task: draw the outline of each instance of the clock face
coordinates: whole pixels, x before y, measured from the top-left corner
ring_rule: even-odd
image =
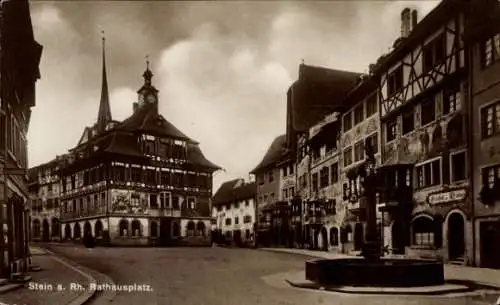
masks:
[[[150,96],[149,94],[147,98],[148,102],[153,103],[156,101],[156,97],[155,99],[154,95],[151,94]]]

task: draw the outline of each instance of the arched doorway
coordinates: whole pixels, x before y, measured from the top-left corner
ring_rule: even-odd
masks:
[[[180,235],[180,227],[178,223],[176,222],[174,222],[173,225],[172,232],[173,230],[172,235],[175,237],[179,237]]]
[[[42,225],[42,241],[44,242],[48,242],[50,239],[50,228],[49,223],[47,219],[44,219]]]
[[[79,224],[78,222],[74,224],[74,229],[73,238],[76,239],[80,239],[81,237],[81,229]]]
[[[94,233],[96,238],[102,238],[103,236],[103,225],[101,221],[99,220],[97,220],[95,224],[94,231],[95,231]]]
[[[354,250],[356,251],[361,250],[362,247],[364,242],[363,226],[361,223],[357,223],[355,224],[354,233]]]
[[[119,236],[121,237],[125,237],[129,235],[128,229],[129,225],[129,222],[125,219],[121,219],[119,223]]]
[[[186,232],[187,236],[194,236],[195,230],[195,225],[194,221],[189,221],[187,224],[186,228]]]
[[[393,254],[404,254],[405,252],[405,230],[403,225],[401,221],[399,220],[395,220],[392,225],[391,230],[391,237],[392,243],[391,245]]]
[[[134,219],[131,224],[132,234],[132,236],[137,237],[143,236],[142,235],[142,227],[140,221],[136,219]]]
[[[32,229],[32,237],[35,239],[39,239],[41,234],[41,225],[39,220],[38,219],[34,219],[36,220],[33,220]]]
[[[321,242],[319,245],[320,250],[328,251],[328,233],[326,228],[324,227],[322,227],[320,233],[320,237]]]
[[[339,244],[339,230],[337,228],[333,227],[330,230],[330,245],[333,246],[338,246]]]
[[[448,240],[448,248],[449,260],[463,260],[465,255],[465,221],[464,217],[460,214],[455,212],[450,215],[448,219],[448,230],[447,234]]]
[[[206,233],[205,231],[206,227],[204,223],[205,222],[199,221],[197,224],[197,235],[200,236],[205,237]]]
[[[150,228],[150,237],[154,238],[158,237],[158,226],[157,222],[153,221],[152,223],[151,221]]]
[[[65,224],[64,239],[66,240],[70,240],[71,238],[71,228],[69,224]]]
[[[92,229],[90,224],[87,220],[84,224],[84,237],[92,237]]]
[[[52,218],[51,222],[52,230],[51,228],[52,237],[60,237],[60,221],[56,218]]]

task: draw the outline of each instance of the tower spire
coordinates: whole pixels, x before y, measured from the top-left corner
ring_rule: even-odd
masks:
[[[151,81],[153,76],[153,74],[149,68],[150,64],[149,57],[149,55],[146,55],[146,69],[143,75],[145,82],[146,85],[149,86],[151,85]]]
[[[103,62],[102,63],[102,83],[101,96],[98,115],[97,122],[97,128],[98,132],[104,131],[106,126],[112,119],[109,98],[109,97],[106,68],[105,53],[105,40],[104,31],[102,31],[102,58]]]

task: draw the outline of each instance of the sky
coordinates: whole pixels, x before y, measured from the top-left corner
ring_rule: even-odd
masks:
[[[147,54],[154,74],[153,83],[159,91],[159,109],[161,114],[189,137],[198,141],[203,152],[208,159],[225,169],[214,174],[214,192],[226,179],[249,178],[249,172],[260,162],[275,136],[285,133],[286,99],[287,89],[298,76],[299,65],[303,60],[305,64],[343,70],[367,73],[369,63],[374,63],[380,55],[388,52],[394,41],[400,34],[400,11],[406,7],[417,9],[420,21],[439,1],[234,1],[203,2],[121,1],[32,1],[31,6],[32,21],[36,40],[44,47],[40,66],[41,78],[37,84],[37,102],[33,109],[28,135],[29,167],[47,162],[66,152],[77,144],[85,126],[90,126],[96,121],[100,96],[102,61],[102,30],[106,38],[106,59],[112,116],[116,120],[122,120],[132,114],[132,103],[137,101],[137,91],[143,83],[142,74],[146,67]]]

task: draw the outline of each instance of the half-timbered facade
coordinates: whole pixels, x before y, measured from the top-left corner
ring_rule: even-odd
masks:
[[[62,186],[60,201],[63,240],[78,240],[89,234],[99,242],[120,245],[159,245],[210,244],[211,219],[210,214],[210,201],[212,194],[212,173],[220,168],[206,159],[200,149],[198,143],[185,135],[163,117],[158,111],[158,91],[152,84],[152,73],[148,67],[143,75],[144,83],[138,92],[138,103],[133,104],[133,114],[122,122],[113,121],[111,117],[105,65],[103,63],[103,85],[97,123],[85,130],[77,146],[71,150],[69,160],[62,167],[60,173]]]
[[[468,139],[466,135],[468,114],[466,49],[463,37],[465,18],[463,6],[466,1],[444,0],[419,23],[416,12],[406,8],[402,13],[402,36],[395,42],[393,51],[380,59],[377,65],[377,72],[380,76],[380,88],[379,95],[382,126],[382,159],[384,166],[393,166],[395,181],[400,185],[413,187],[413,205],[409,238],[411,243],[406,249],[408,255],[437,257],[453,261],[470,262],[471,254],[466,245],[470,244],[472,228],[470,221],[470,195],[467,155]],[[392,240],[402,240],[393,235],[404,230],[408,220],[395,217],[392,221]],[[384,204],[400,204],[388,198]]]
[[[60,165],[64,157],[59,157],[49,162],[29,169],[28,175],[29,179],[28,187],[30,195],[31,236],[31,241],[40,241],[44,242],[61,240],[60,209],[59,200],[61,193],[61,182],[59,174]]]
[[[0,120],[0,197],[2,204],[0,211],[0,220],[2,236],[0,238],[0,277],[23,280],[29,264],[29,250],[28,246],[29,232],[29,218],[28,203],[29,197],[26,172],[27,166],[27,142],[26,138],[30,121],[31,107],[35,107],[35,85],[40,76],[39,65],[43,48],[35,41],[31,21],[29,4],[27,0],[11,1],[1,1],[0,8],[0,97],[1,101]]]
[[[470,12],[471,19],[467,31],[466,36],[471,45],[470,53],[471,67],[470,73],[471,83],[471,123],[470,136],[472,140],[471,148],[472,176],[474,183],[471,187],[472,200],[474,205],[475,227],[474,249],[475,251],[475,266],[500,269],[500,246],[498,242],[500,238],[500,10],[498,1],[482,1],[474,6]]]
[[[365,214],[365,208],[361,203],[359,199],[361,197],[359,169],[366,159],[365,150],[366,145],[370,145],[374,150],[378,165],[380,161],[380,123],[377,98],[378,78],[374,75],[365,75],[359,79],[359,84],[351,90],[346,99],[345,104],[350,106],[344,113],[342,117],[342,132],[340,136],[340,147],[341,151],[339,180],[341,184],[341,204],[345,213],[344,217],[339,225],[339,229],[344,252],[357,251],[361,251],[364,242]]]

